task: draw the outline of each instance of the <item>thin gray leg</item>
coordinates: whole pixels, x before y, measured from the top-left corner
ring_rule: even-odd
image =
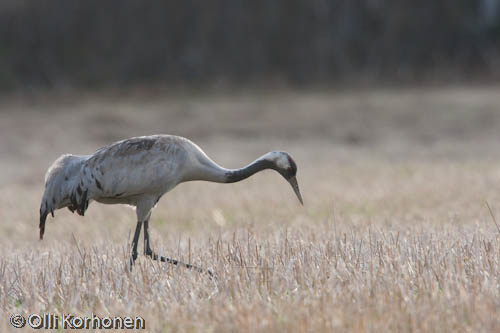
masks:
[[[144,254],[147,256],[151,256],[153,252],[150,245],[149,232],[149,220],[146,220],[144,223]]]
[[[133,239],[132,246],[132,256],[130,261],[131,267],[132,269],[132,266],[134,263],[136,259],[138,254],[137,249],[138,243],[142,225],[142,221],[138,221],[137,224]]]

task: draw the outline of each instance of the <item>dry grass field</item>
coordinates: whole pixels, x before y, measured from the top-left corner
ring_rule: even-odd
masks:
[[[295,331],[300,332],[343,331],[496,332],[500,332],[500,234],[486,205],[487,201],[500,224],[500,87],[451,87],[438,88],[335,92],[331,91],[298,92],[294,91],[198,94],[141,94],[20,96],[0,100],[0,332],[15,332],[8,320],[12,314],[50,313],[89,316],[142,316],[149,332],[190,331]],[[120,138],[157,133],[179,134],[195,140],[215,161],[226,167],[239,167],[270,150],[286,150],[295,157],[305,207],[299,204],[290,186],[277,174],[269,170],[237,184],[226,185],[197,182],[182,184],[162,198],[150,219],[153,250],[216,272],[217,280],[193,271],[152,261],[140,255],[133,272],[127,269],[128,250],[135,225],[135,212],[124,206],[108,206],[92,203],[84,219],[63,209],[48,219],[44,241],[38,240],[38,212],[45,170],[61,153],[87,154]]]

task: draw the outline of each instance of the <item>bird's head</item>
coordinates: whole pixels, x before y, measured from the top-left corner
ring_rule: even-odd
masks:
[[[301,204],[303,204],[303,202],[297,181],[296,176],[297,170],[297,166],[294,160],[288,153],[279,151],[278,151],[268,153],[265,157],[272,165],[272,168],[277,171],[289,182],[298,198]]]

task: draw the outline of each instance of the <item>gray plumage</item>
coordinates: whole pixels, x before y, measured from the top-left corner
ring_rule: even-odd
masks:
[[[302,201],[295,176],[297,167],[290,155],[284,152],[269,152],[244,168],[234,170],[222,168],[213,161],[193,142],[185,138],[168,135],[154,135],[123,140],[100,149],[91,155],[61,155],[48,170],[45,179],[45,188],[40,209],[40,239],[43,238],[46,218],[50,212],[54,216],[54,211],[65,207],[83,216],[90,203],[94,201],[106,204],[126,204],[135,206],[138,222],[146,222],[145,231],[153,207],[163,195],[180,183],[187,181],[202,180],[223,183],[230,183],[244,179],[261,170],[274,169],[289,181],[298,197]]]

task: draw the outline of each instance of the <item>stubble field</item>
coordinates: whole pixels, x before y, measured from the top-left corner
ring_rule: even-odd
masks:
[[[493,218],[500,224],[500,94],[498,87],[438,88],[338,92],[330,91],[301,92],[293,91],[198,94],[159,94],[95,95],[13,96],[0,100],[0,332],[18,331],[8,321],[12,314],[70,313],[79,316],[143,316],[148,332],[183,331],[373,331],[500,332],[500,233]],[[302,208],[289,185],[278,174],[268,170],[240,183],[228,185],[195,182],[182,184],[162,198],[152,215],[150,226],[153,249],[163,255],[212,270],[218,278],[152,261],[141,255],[132,271],[128,271],[129,246],[135,226],[135,212],[125,206],[108,206],[92,203],[84,218],[61,209],[48,219],[44,241],[38,240],[38,214],[45,170],[62,153],[88,154],[109,143],[127,137],[160,133],[177,134],[193,139],[220,165],[238,168],[270,150],[285,150],[293,155],[299,167],[297,176],[305,204]]]

